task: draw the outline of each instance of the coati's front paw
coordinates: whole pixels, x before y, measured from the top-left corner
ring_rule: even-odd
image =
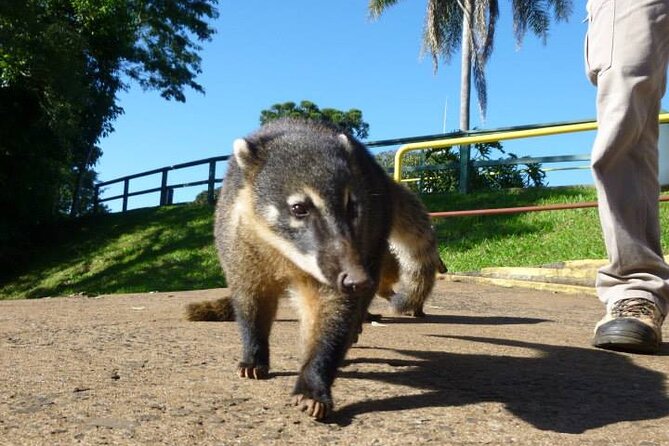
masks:
[[[267,379],[269,375],[269,367],[265,365],[259,365],[247,363],[239,363],[238,369],[238,373],[239,377],[243,378],[256,379]]]
[[[317,420],[321,420],[332,412],[333,408],[333,404],[329,388],[325,387],[322,382],[322,377],[316,375],[310,376],[310,372],[303,372],[298,379],[293,392],[293,403],[301,410]]]
[[[333,406],[332,402],[326,402],[318,401],[300,394],[294,395],[293,404],[309,416],[314,418],[317,420],[321,420],[332,412]]]

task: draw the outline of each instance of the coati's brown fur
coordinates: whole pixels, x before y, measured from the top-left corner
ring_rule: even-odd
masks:
[[[234,141],[234,150],[216,209],[215,235],[218,252],[231,292],[231,297],[212,302],[189,305],[187,311],[190,320],[237,319],[243,346],[242,359],[237,369],[240,378],[267,379],[269,370],[269,336],[280,296],[291,295],[299,314],[302,342],[302,364],[293,393],[295,404],[314,418],[321,419],[332,410],[331,386],[348,349],[357,337],[374,294],[388,299],[396,312],[423,315],[423,305],[434,285],[436,271],[443,268],[427,212],[421,201],[405,187],[392,181],[360,142],[328,126],[300,120],[279,120],[267,125],[245,138]],[[403,294],[395,293],[394,286],[399,280]]]

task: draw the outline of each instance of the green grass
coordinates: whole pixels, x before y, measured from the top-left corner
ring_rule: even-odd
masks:
[[[169,291],[208,288],[225,286],[213,245],[212,225],[213,209],[207,206],[184,205],[168,207],[143,209],[121,214],[103,215],[85,218],[62,225],[49,243],[40,245],[33,254],[33,260],[24,271],[0,285],[0,299],[34,298],[82,293],[89,295],[130,292]],[[582,209],[495,216],[444,218],[435,220],[441,253],[451,272],[472,271],[491,266],[535,266],[567,260],[605,257],[596,209]],[[456,194],[423,197],[429,209],[435,211],[507,207],[587,201],[595,201],[594,189],[586,187],[530,189],[464,195]],[[669,241],[669,205],[664,204],[660,207],[665,250]]]
[[[435,221],[442,257],[452,272],[473,271],[492,266],[535,266],[567,260],[602,258],[606,256],[601,236],[596,208],[490,216],[442,218]],[[594,189],[585,187],[510,190],[503,193],[496,192],[482,193],[465,196],[458,195],[427,197],[425,201],[430,210],[452,210],[494,208],[569,203],[597,200]]]
[[[220,287],[225,286],[213,245],[212,222],[213,208],[206,206],[189,205],[135,210],[124,214],[114,214],[83,218],[58,228],[53,241],[40,247],[34,254],[34,259],[25,272],[11,279],[4,285],[0,285],[0,298],[34,298],[82,293],[90,295],[131,292],[167,291]]]

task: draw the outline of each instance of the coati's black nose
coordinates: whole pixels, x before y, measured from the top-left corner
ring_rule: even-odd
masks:
[[[368,275],[362,271],[352,271],[346,272],[346,271],[339,274],[338,281],[339,290],[344,293],[349,294],[354,294],[366,291],[372,286],[372,282]]]

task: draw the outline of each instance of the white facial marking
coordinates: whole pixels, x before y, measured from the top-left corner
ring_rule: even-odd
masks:
[[[265,225],[258,225],[257,230],[261,238],[277,250],[294,264],[320,282],[327,285],[331,285],[318,265],[318,260],[317,253],[313,252],[308,252],[304,253],[295,247],[292,242],[281,237]],[[325,202],[320,195],[313,188],[305,187],[303,192],[295,193],[287,197],[286,202],[289,207],[299,203],[310,202],[314,207],[318,208],[322,211],[325,207]],[[279,211],[275,206],[268,205],[264,210],[264,216],[267,222],[278,221],[279,215]],[[291,217],[289,224],[292,228],[300,228],[306,225],[305,220]]]
[[[251,214],[251,199],[248,188],[244,186],[239,192],[235,199],[234,204],[231,210],[230,222],[232,227],[235,227],[240,224],[244,217],[245,216]]]
[[[294,217],[291,217],[289,222],[289,226],[296,229],[298,228],[302,228],[305,226],[305,222]]]
[[[313,189],[309,187],[305,187],[304,190],[305,194],[310,198],[313,205],[321,211],[326,211],[326,206],[325,201],[319,193]]]
[[[280,213],[279,209],[275,206],[270,204],[265,207],[263,211],[263,216],[267,222],[271,225],[273,225],[277,223],[279,218]]]
[[[289,241],[284,239],[265,226],[259,226],[257,229],[259,234],[265,241],[276,249],[298,267],[313,277],[321,283],[331,285],[325,277],[318,264],[316,253],[311,252],[303,253],[299,250]]]
[[[305,202],[307,197],[306,194],[300,193],[296,193],[289,196],[286,201],[289,206],[291,206],[298,203],[302,203]]]

